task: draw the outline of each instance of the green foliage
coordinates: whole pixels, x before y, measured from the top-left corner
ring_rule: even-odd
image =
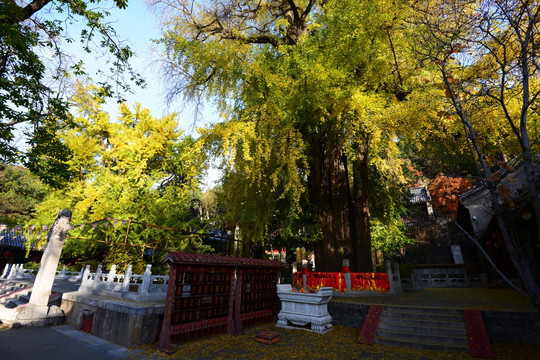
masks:
[[[32,261],[28,261],[30,262],[24,263],[23,268],[26,269],[38,270],[40,266],[40,264]]]
[[[394,257],[398,256],[405,245],[414,244],[414,240],[407,236],[407,231],[405,226],[399,218],[391,222],[385,224],[378,219],[373,219],[371,225],[372,247],[373,250],[382,250],[387,256]]]
[[[33,175],[28,170],[18,166],[8,165],[3,164],[0,173],[0,221],[12,225],[18,224],[30,219],[36,207],[43,199],[47,193],[48,187],[44,185]]]
[[[73,119],[74,127],[58,131],[58,138],[73,155],[64,163],[71,180],[49,194],[40,207],[32,224],[40,226],[51,223],[56,213],[63,208],[70,208],[73,213],[72,224],[86,224],[98,221],[98,227],[87,226],[70,231],[70,236],[89,240],[67,240],[64,250],[64,258],[99,258],[110,264],[114,263],[123,268],[130,262],[138,269],[144,266],[143,253],[145,247],[191,251],[209,251],[198,237],[188,238],[184,234],[146,226],[139,223],[153,224],[189,231],[202,230],[200,220],[193,220],[191,205],[192,194],[197,191],[204,160],[199,154],[198,143],[178,130],[178,122],[173,114],[159,119],[153,118],[148,110],[137,104],[130,110],[124,103],[119,107],[120,115],[116,122],[110,121],[109,116],[100,109],[104,99],[100,96],[101,89],[91,85],[78,87],[74,100],[77,105],[78,116]],[[115,224],[111,221],[100,221],[109,218],[124,220],[133,219],[134,223]],[[37,240],[40,245],[45,240],[44,236]]]
[[[389,175],[379,171],[374,165],[371,166],[369,182],[372,199],[370,210],[372,215],[371,230],[372,251],[381,250],[387,256],[394,257],[398,256],[406,245],[414,244],[415,240],[410,235],[402,220],[407,211],[404,205],[407,201],[406,197],[403,195],[406,190],[405,184],[401,183],[396,183],[395,179],[389,178]]]
[[[401,278],[407,278],[411,279],[412,277],[412,272],[415,268],[415,265],[412,263],[409,262],[405,263],[400,263],[399,265],[399,269]]]
[[[113,88],[109,81],[113,81],[121,92],[130,90],[125,74],[138,85],[144,85],[140,75],[135,73],[128,62],[133,52],[117,38],[114,28],[107,21],[108,12],[104,8],[94,7],[95,4],[107,6],[105,0],[56,0],[21,2],[13,0],[5,0],[0,5],[0,158],[2,162],[14,162],[25,157],[13,146],[14,132],[18,124],[27,124],[31,130],[26,134],[30,137],[31,153],[26,160],[28,168],[39,169],[39,175],[46,175],[43,181],[56,184],[58,179],[51,179],[46,173],[57,171],[61,180],[66,180],[62,176],[64,169],[58,169],[58,162],[65,158],[66,154],[60,143],[55,143],[55,129],[60,128],[69,117],[69,105],[64,92],[69,77],[86,75],[82,63],[73,63],[70,58],[63,50],[62,42],[73,42],[72,38],[67,29],[76,22],[83,22],[83,28],[80,34],[80,42],[87,53],[109,54],[112,59],[106,71],[100,70],[105,80],[101,83],[102,93],[110,96],[114,94]],[[115,6],[124,9],[128,2],[124,0],[115,0]]]
[[[201,2],[199,7],[171,8],[171,20],[162,40],[167,75],[174,79],[170,95],[182,94],[191,99],[205,96],[216,100],[227,120],[201,132],[207,146],[216,156],[223,156],[225,173],[223,187],[228,223],[239,226],[244,237],[252,241],[264,242],[287,238],[293,242],[308,238],[332,242],[338,238],[354,243],[351,239],[323,230],[340,228],[331,221],[347,222],[356,216],[339,213],[344,210],[336,204],[333,214],[324,210],[321,194],[338,182],[352,198],[350,202],[346,193],[331,193],[334,202],[357,203],[363,195],[358,184],[359,148],[368,147],[368,163],[389,181],[378,184],[381,193],[389,194],[396,185],[404,182],[398,145],[394,142],[400,122],[395,115],[395,102],[403,99],[410,90],[410,65],[402,61],[398,70],[393,55],[403,55],[403,37],[396,30],[402,3],[383,1],[326,1],[323,5],[297,1],[284,3],[273,1],[262,4],[248,1],[237,7],[222,4]],[[337,151],[344,153],[345,170],[334,164],[333,154]],[[380,199],[381,209],[386,199]],[[293,3],[295,8],[286,11]]]
[[[62,127],[66,128],[70,125],[61,125],[56,121],[50,121],[50,119],[44,119],[34,133],[29,143],[31,147],[26,154],[25,164],[31,172],[39,177],[43,183],[56,188],[62,187],[70,178],[70,174],[65,160],[69,159],[72,155],[71,150],[58,138],[57,133]]]

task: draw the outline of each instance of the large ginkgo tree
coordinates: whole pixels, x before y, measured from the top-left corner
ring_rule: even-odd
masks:
[[[395,115],[395,104],[407,98],[410,69],[403,51],[402,37],[397,27],[402,9],[399,1],[372,0],[359,2],[350,0],[330,1],[302,0],[246,1],[200,1],[166,0],[155,3],[166,8],[165,31],[161,40],[165,76],[169,83],[171,100],[180,95],[195,100],[207,99],[216,101],[224,116],[223,122],[203,131],[203,137],[214,151],[225,159],[224,190],[228,195],[231,219],[250,240],[259,241],[271,231],[297,234],[307,229],[306,224],[294,222],[308,213],[316,229],[313,233],[318,270],[333,271],[339,269],[343,258],[350,259],[356,271],[372,271],[371,242],[371,180],[376,179],[380,191],[388,193],[403,182],[396,138],[399,117]],[[398,201],[395,197],[387,197],[389,209]],[[397,212],[387,211],[385,215],[396,216]]]

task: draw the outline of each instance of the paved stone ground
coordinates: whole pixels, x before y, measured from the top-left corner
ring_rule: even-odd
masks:
[[[138,349],[139,353],[131,355],[130,359],[168,360],[173,359],[214,360],[244,359],[277,360],[302,359],[319,360],[339,359],[337,360],[414,359],[426,360],[433,359],[473,359],[469,353],[426,351],[377,345],[369,346],[355,344],[360,330],[347,327],[337,326],[329,333],[321,335],[301,330],[289,330],[275,327],[271,324],[263,324],[245,330],[245,334],[240,336],[216,335],[210,337],[193,339],[179,343],[175,352],[170,355],[163,354],[156,350],[155,346],[146,346]],[[540,345],[522,345],[518,344],[504,345],[494,344],[495,359],[502,359],[539,360]],[[278,331],[282,336],[278,343],[271,345],[261,344],[255,341],[256,334],[265,330]]]
[[[516,291],[510,288],[496,289],[474,288],[427,288],[416,292],[406,292],[402,294],[394,296],[371,296],[351,297],[339,296],[333,298],[333,301],[352,302],[357,302],[365,304],[397,305],[427,307],[431,306],[436,307],[454,308],[461,309],[474,309],[490,311],[513,311],[534,312],[535,308],[528,300]]]
[[[244,335],[236,336],[221,334],[208,337],[192,339],[179,343],[176,351],[170,355],[163,354],[156,349],[155,344],[131,349],[127,349],[74,329],[67,325],[43,328],[25,328],[4,330],[0,331],[0,359],[5,360],[95,360],[170,360],[174,359],[215,360],[245,359],[274,360],[304,359],[322,360],[337,359],[341,360],[416,359],[424,360],[435,359],[474,359],[467,353],[448,353],[432,351],[419,351],[411,349],[380,346],[366,346],[355,344],[359,329],[337,326],[332,332],[322,335],[300,330],[289,330],[275,327],[271,324],[263,324],[246,329]],[[510,344],[506,345],[494,344],[495,359],[504,359],[537,360],[540,353],[540,345],[532,345]],[[264,345],[255,341],[255,334],[265,330],[278,331],[281,335],[280,341],[272,345]]]
[[[110,360],[129,357],[128,349],[83,332],[76,330],[68,325],[40,328],[20,328],[0,330],[0,359],[5,360],[75,360]]]
[[[181,342],[175,352],[169,356],[164,355],[156,350],[155,346],[145,346],[138,349],[142,352],[132,356],[132,360],[144,358],[155,360],[180,359],[208,360],[243,359],[311,359],[315,360],[332,359],[346,360],[351,359],[473,359],[469,353],[452,353],[432,351],[425,351],[376,345],[371,347],[355,344],[360,329],[337,325],[331,333],[321,335],[301,330],[289,330],[275,327],[270,323],[245,330],[245,335],[235,337],[226,335],[220,335]],[[333,299],[337,301],[360,302],[367,304],[389,304],[408,306],[425,306],[502,311],[514,311],[535,312],[534,308],[523,296],[511,289],[450,288],[427,288],[418,292],[407,293],[397,296],[371,296],[350,298],[340,297]],[[540,359],[540,345],[518,344],[493,344],[495,359]],[[258,343],[254,340],[257,333],[266,330],[279,331],[282,340],[271,346]]]
[[[74,329],[67,325],[44,328],[27,328],[0,330],[0,360],[24,360],[28,359],[51,360],[90,360],[96,359],[110,360],[114,359],[153,360],[186,359],[200,360],[259,359],[285,360],[292,359],[310,359],[317,360],[336,359],[343,360],[352,359],[473,359],[468,353],[449,353],[380,346],[369,347],[356,344],[359,329],[341,326],[336,326],[332,332],[322,335],[300,330],[289,330],[275,327],[271,324],[264,324],[244,330],[246,334],[239,336],[231,336],[222,334],[194,339],[179,343],[176,351],[169,356],[157,351],[155,344],[132,349],[128,349]],[[439,306],[465,308],[477,308],[484,310],[535,311],[522,296],[509,289],[488,290],[484,289],[425,289],[421,292],[409,293],[392,297],[372,297],[348,299],[340,298],[336,301],[360,301],[370,304],[391,302],[398,305]],[[540,345],[510,344],[494,344],[495,359],[540,359]],[[265,330],[279,331],[282,340],[273,345],[266,345],[255,342],[255,334]],[[65,288],[71,288],[73,284],[65,284]]]

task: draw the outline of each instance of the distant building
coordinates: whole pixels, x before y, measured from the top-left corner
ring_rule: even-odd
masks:
[[[448,205],[457,207],[457,192],[461,188],[455,184],[461,184],[463,179],[440,176],[433,181],[436,185],[436,197],[431,193],[427,185],[409,188],[408,216],[404,221],[407,226],[412,237],[416,239],[416,244],[407,247],[403,253],[403,261],[420,265],[437,264],[444,264],[451,265],[456,263],[455,253],[458,247],[462,258],[460,262],[475,264],[479,263],[478,253],[473,244],[454,226],[449,215],[450,211],[446,208]],[[452,205],[455,199],[456,204]]]
[[[6,264],[17,264],[24,263],[31,261],[39,262],[42,255],[42,250],[31,250],[28,257],[26,257],[26,239],[21,231],[12,230],[8,231],[5,227],[5,225],[0,225],[3,228],[0,231],[0,275],[1,275]]]
[[[409,188],[410,198],[410,203],[417,206],[421,208],[431,221],[433,218],[433,208],[431,204],[432,199],[427,186],[419,186],[415,187]]]
[[[514,233],[519,246],[523,249],[531,265],[531,269],[536,279],[540,281],[540,245],[536,229],[537,224],[534,220],[532,206],[529,200],[524,169],[521,163],[512,168],[502,169],[497,173],[498,185],[504,190],[499,192],[505,193],[506,199],[501,199],[501,204],[506,210],[506,219],[510,230]],[[518,276],[503,242],[492,208],[490,191],[486,185],[482,185],[459,196],[458,223],[477,239],[500,269],[507,276],[514,278]],[[540,157],[534,162],[536,174],[540,174]],[[492,281],[498,276],[490,269]],[[540,184],[540,177],[537,177],[537,184]],[[489,264],[485,268],[492,268]]]

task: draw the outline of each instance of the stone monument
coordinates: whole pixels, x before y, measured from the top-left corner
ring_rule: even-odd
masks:
[[[65,209],[59,212],[52,226],[47,239],[47,243],[34,284],[28,305],[19,309],[14,322],[20,325],[31,326],[44,326],[53,324],[61,320],[63,323],[64,313],[58,306],[48,306],[49,296],[50,296],[63,246],[67,233],[70,229],[70,222],[72,215],[71,210]]]

